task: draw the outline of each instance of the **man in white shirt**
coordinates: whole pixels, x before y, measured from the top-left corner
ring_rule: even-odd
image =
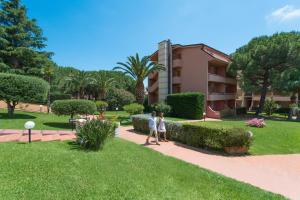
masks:
[[[150,133],[147,138],[146,140],[146,144],[150,144],[149,140],[152,135],[156,136],[155,137],[156,143],[156,145],[161,145],[158,142],[157,126],[156,112],[154,112],[156,111],[152,112],[151,116],[148,121],[148,125],[150,132]]]

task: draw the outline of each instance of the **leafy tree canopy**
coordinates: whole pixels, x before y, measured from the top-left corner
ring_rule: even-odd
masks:
[[[240,85],[243,90],[247,92],[259,92],[261,96],[259,107],[256,114],[259,114],[263,109],[267,92],[271,89],[274,89],[275,83],[278,82],[278,76],[288,70],[294,69],[298,67],[300,63],[300,32],[290,32],[288,33],[277,33],[271,36],[263,36],[254,38],[246,45],[236,50],[236,51],[232,56],[233,61],[229,67],[229,71],[234,74],[237,75],[240,81]]]
[[[49,88],[49,84],[42,79],[34,77],[20,75],[0,73],[0,99],[6,102],[8,106],[8,112],[11,116],[13,114],[15,107],[19,102],[40,103],[45,102]]]
[[[36,19],[30,19],[27,15],[27,11],[25,6],[21,4],[20,0],[0,0],[0,72],[9,72],[21,74],[27,74],[41,76],[41,69],[44,65],[49,64],[50,58],[52,55],[52,53],[43,51],[41,50],[46,46],[45,44],[46,38],[43,36],[41,28],[37,24]]]

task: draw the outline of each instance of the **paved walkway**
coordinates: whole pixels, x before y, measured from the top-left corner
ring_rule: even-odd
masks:
[[[146,146],[165,155],[174,157],[181,160],[191,163],[218,173],[231,178],[254,185],[265,190],[280,194],[292,199],[300,200],[300,154],[288,155],[277,155],[255,156],[232,157],[212,154],[208,152],[202,152],[198,150],[189,148],[185,146],[171,142],[163,143],[159,146],[155,145]],[[132,127],[120,127],[120,138],[131,141],[138,144],[144,144],[146,139],[146,135],[140,135],[132,132]]]
[[[70,131],[42,130],[32,130],[32,142],[41,141],[55,141],[72,140],[76,138],[75,133],[74,131]],[[27,130],[23,130],[3,129],[5,130],[0,130],[0,142],[28,142],[28,132]]]

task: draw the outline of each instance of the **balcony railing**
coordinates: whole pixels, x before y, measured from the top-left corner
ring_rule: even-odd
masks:
[[[216,74],[213,74],[209,73],[208,76],[208,81],[214,82],[225,83],[230,84],[234,84],[234,85],[238,82],[235,79],[231,78],[224,77]]]
[[[180,67],[182,67],[182,60],[180,59],[174,59],[173,62],[173,68]]]
[[[158,87],[158,81],[155,82],[155,83],[149,86],[148,91],[150,92],[154,92]]]
[[[172,83],[175,84],[180,84],[181,82],[181,77],[177,76],[174,76],[172,79]]]
[[[236,97],[236,93],[209,93],[207,99],[207,100],[211,101],[224,100],[234,100]]]

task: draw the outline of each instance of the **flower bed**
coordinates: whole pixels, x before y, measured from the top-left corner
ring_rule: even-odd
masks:
[[[265,126],[266,124],[264,120],[264,119],[253,118],[253,119],[247,121],[246,124],[248,126],[261,128]]]
[[[166,121],[165,123],[167,131],[167,135],[168,139],[176,141],[195,147],[215,149],[221,150],[225,151],[229,147],[236,147],[240,148],[238,153],[246,153],[251,145],[252,139],[252,135],[248,133],[242,128],[225,128],[213,127],[215,128],[200,125],[186,124],[182,124],[170,121]],[[142,133],[149,134],[148,121],[149,115],[136,115],[132,117],[133,124],[135,131]],[[240,152],[241,148],[244,152]],[[229,153],[235,153],[230,151]]]

